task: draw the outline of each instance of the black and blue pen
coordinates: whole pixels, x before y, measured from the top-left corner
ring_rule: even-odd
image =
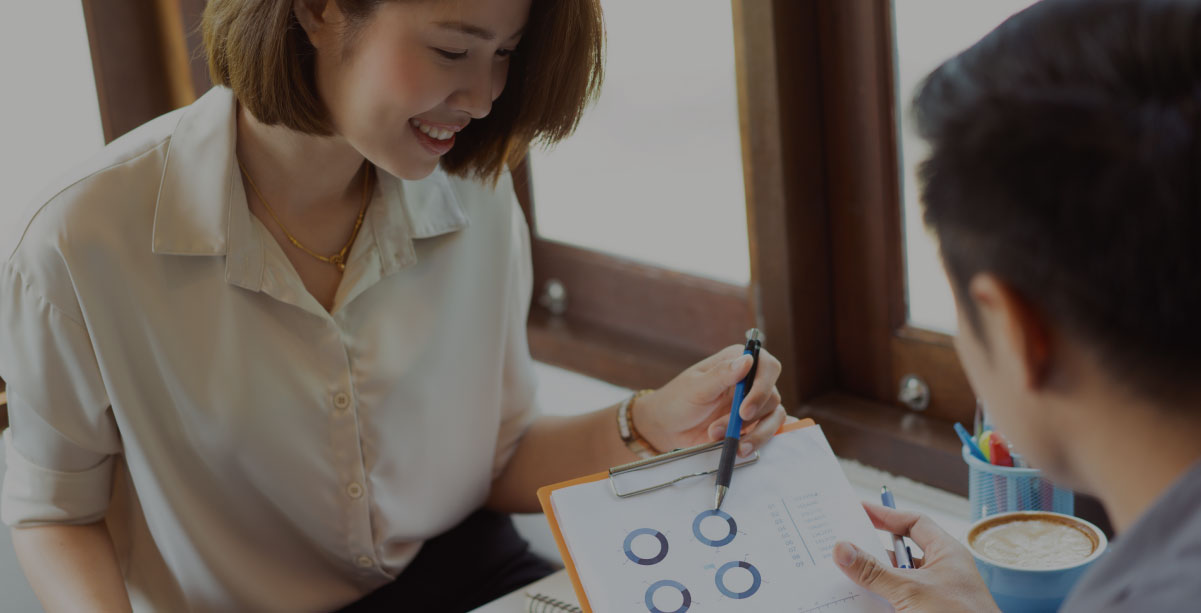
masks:
[[[747,332],[747,340],[743,355],[752,355],[752,364],[749,372],[736,386],[732,402],[731,413],[724,441],[716,479],[716,489],[715,510],[719,510],[730,485],[736,457],[739,446],[742,424],[740,408],[746,395],[750,390],[756,374],[762,342],[762,337],[758,329],[752,329]]]

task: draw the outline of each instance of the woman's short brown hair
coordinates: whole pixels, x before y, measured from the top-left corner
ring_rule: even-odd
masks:
[[[453,174],[495,179],[510,165],[520,160],[531,143],[553,144],[575,131],[584,108],[597,96],[603,75],[604,31],[599,0],[532,0],[529,17],[518,51],[512,55],[506,88],[486,117],[473,121],[458,135],[454,149],[442,158],[442,167]],[[209,0],[203,18],[202,28],[211,78],[215,83],[231,87],[237,98],[259,121],[311,134],[326,135],[333,133],[330,117],[316,90],[314,70],[316,52],[292,10],[293,0]],[[335,0],[353,28],[366,21],[381,3],[394,0]]]

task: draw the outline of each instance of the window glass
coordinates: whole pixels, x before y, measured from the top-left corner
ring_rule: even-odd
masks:
[[[535,149],[530,156],[538,234],[544,238],[589,248],[693,274],[744,285],[749,281],[749,254],[736,87],[731,3],[727,0],[603,0],[608,40],[605,84],[598,102],[587,111],[577,133],[548,152]]]
[[[921,221],[916,167],[928,154],[928,146],[917,136],[910,116],[911,100],[920,81],[943,62],[974,43],[1010,16],[1035,2],[1031,0],[893,0],[897,110],[900,115],[897,120],[904,226],[907,299],[910,325],[953,334],[956,328],[956,315],[951,290],[938,258],[936,243]]]
[[[40,1],[21,3],[21,8],[0,22],[0,79],[5,86],[0,101],[0,231],[16,222],[32,199],[54,179],[99,150],[104,143],[88,41],[80,2]]]

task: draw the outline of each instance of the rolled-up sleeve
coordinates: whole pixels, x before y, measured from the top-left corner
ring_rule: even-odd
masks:
[[[528,226],[516,199],[512,203],[512,249],[507,314],[503,381],[504,396],[501,419],[493,468],[493,479],[499,476],[513,455],[520,440],[539,413],[535,405],[536,379],[533,362],[529,349],[526,325],[532,296],[533,282],[532,258]]]
[[[81,524],[100,520],[107,509],[111,494],[113,455],[120,451],[120,439],[89,336],[77,309],[58,307],[34,286],[33,278],[41,275],[22,275],[10,261],[0,264],[0,376],[8,383],[10,426],[3,436],[6,468],[0,499],[0,519],[9,526],[23,527],[47,524]]]

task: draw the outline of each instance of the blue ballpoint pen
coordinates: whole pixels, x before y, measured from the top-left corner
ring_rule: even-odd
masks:
[[[961,440],[962,444],[968,448],[971,455],[982,462],[989,463],[979,447],[960,423],[956,422],[952,425]]]
[[[903,569],[909,569],[913,568],[912,561],[910,557],[908,548],[904,543],[903,537],[896,534],[892,534],[895,558],[896,558],[897,567]],[[895,509],[895,502],[892,494],[886,486],[882,486],[881,496],[883,505],[891,509]]]
[[[743,355],[752,355],[752,364],[750,370],[744,379],[737,384],[732,401],[731,413],[724,441],[716,479],[716,486],[715,510],[719,510],[729,487],[741,433],[742,422],[739,411],[746,394],[750,390],[756,374],[760,349],[762,344],[761,335],[758,329],[752,329],[747,332],[747,341]]]

